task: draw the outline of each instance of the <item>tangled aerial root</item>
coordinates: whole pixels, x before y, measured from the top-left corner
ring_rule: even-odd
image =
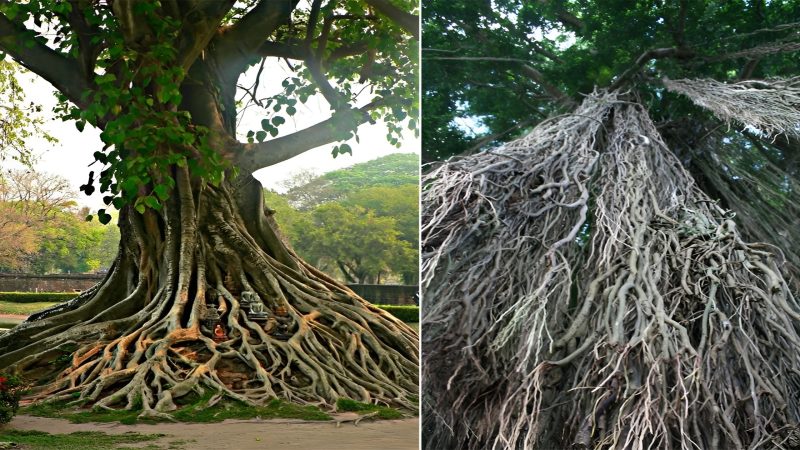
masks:
[[[769,136],[784,134],[800,137],[800,77],[793,78],[778,78],[762,80],[748,80],[735,83],[724,83],[708,79],[692,80],[688,79],[672,80],[664,79],[664,85],[671,91],[685,95],[698,105],[709,110],[728,124],[735,122],[742,126],[750,126]],[[800,49],[800,43],[795,43],[795,51]]]
[[[223,396],[259,406],[275,399],[333,409],[339,397],[396,407],[411,412],[417,410],[418,380],[417,334],[402,322],[360,298],[354,292],[305,263],[286,247],[266,221],[260,185],[204,187],[200,196],[186,174],[177,174],[179,191],[159,213],[121,215],[122,241],[120,255],[105,281],[69,304],[39,315],[0,337],[0,364],[43,383],[35,389],[34,400],[68,400],[101,408],[141,409],[141,416],[168,419],[186,395],[214,393],[213,402]],[[273,322],[258,321],[244,304],[245,292],[268,314]],[[209,310],[217,311],[221,337],[206,322]],[[236,194],[247,198],[242,207]]]
[[[663,142],[641,106],[623,100],[616,93],[590,95],[574,114],[546,121],[527,136],[500,149],[446,162],[425,176],[423,194],[423,284],[425,303],[423,318],[423,417],[428,448],[663,448],[792,448],[800,435],[800,307],[784,279],[772,246],[743,242],[731,216],[700,191]]]

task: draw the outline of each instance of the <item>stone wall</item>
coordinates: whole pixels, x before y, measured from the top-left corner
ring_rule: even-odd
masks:
[[[0,292],[75,292],[87,289],[103,279],[104,274],[68,274],[46,275],[16,274],[0,274]],[[398,285],[349,285],[349,287],[359,295],[374,304],[405,305],[412,305],[416,303],[414,297],[417,292],[418,286]]]
[[[78,292],[87,289],[101,281],[105,276],[102,274],[69,274],[47,275],[15,274],[0,274],[0,292]]]
[[[371,303],[375,304],[398,305],[415,305],[415,295],[418,291],[418,286],[406,285],[356,285],[352,284],[347,286],[349,287],[360,296]]]

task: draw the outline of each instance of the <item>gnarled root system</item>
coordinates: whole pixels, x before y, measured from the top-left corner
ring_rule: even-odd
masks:
[[[128,209],[121,214],[122,241],[117,261],[103,282],[71,302],[36,315],[0,338],[0,364],[40,382],[35,391],[36,399],[68,399],[105,408],[141,408],[143,416],[169,418],[168,412],[175,409],[186,394],[210,391],[255,405],[277,398],[331,408],[339,397],[393,406],[411,411],[416,408],[418,357],[416,333],[400,321],[356,296],[352,291],[303,262],[282,241],[270,216],[264,213],[259,183],[247,174],[216,188],[191,180],[184,169],[176,168],[176,192],[160,212],[149,211],[143,215]]]
[[[446,162],[426,176],[423,203],[423,284],[425,303],[423,318],[423,419],[428,448],[570,448],[627,449],[794,448],[800,435],[800,306],[781,274],[781,253],[769,245],[748,243],[741,238],[734,219],[701,191],[662,141],[643,108],[612,92],[590,95],[575,113],[542,123],[531,134],[500,149]]]

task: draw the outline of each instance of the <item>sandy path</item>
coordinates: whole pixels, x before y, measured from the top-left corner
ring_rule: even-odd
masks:
[[[146,434],[160,433],[167,435],[154,442],[149,442],[142,445],[155,444],[167,448],[171,441],[190,441],[181,447],[187,449],[221,449],[262,450],[266,449],[297,450],[322,449],[329,450],[418,450],[418,418],[400,420],[364,421],[355,426],[350,421],[337,428],[333,422],[309,422],[287,419],[265,420],[228,420],[220,423],[200,424],[170,423],[130,425],[99,423],[73,424],[66,420],[19,415],[13,419],[8,428],[24,430],[37,430],[53,433],[71,433],[77,431],[99,431],[111,434],[134,432]]]
[[[29,316],[25,315],[7,314],[6,314],[0,314],[0,319],[7,319],[23,321]]]

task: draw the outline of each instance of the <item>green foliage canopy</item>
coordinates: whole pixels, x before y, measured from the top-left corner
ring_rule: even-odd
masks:
[[[130,204],[140,213],[149,208],[159,209],[176,185],[170,167],[188,167],[190,173],[208,183],[219,183],[228,169],[258,170],[323,144],[350,139],[362,122],[383,120],[390,129],[387,139],[398,146],[400,131],[405,127],[415,130],[418,105],[416,98],[417,31],[407,26],[416,3],[409,0],[396,0],[388,7],[381,1],[277,2],[252,0],[211,2],[143,0],[118,0],[113,2],[33,0],[22,2],[0,2],[0,51],[49,81],[60,92],[56,112],[65,120],[73,120],[81,132],[88,124],[99,128],[104,146],[93,154],[102,169],[90,172],[81,190],[89,194],[99,189],[106,204],[118,208]],[[257,84],[249,89],[249,101],[265,109],[261,130],[250,130],[246,143],[236,140],[237,106],[235,99],[238,76],[255,65],[263,69],[267,57],[272,65],[288,60],[295,74],[282,82],[282,92],[265,99],[257,95]],[[298,105],[319,92],[331,106],[331,117],[309,128],[292,133],[286,118],[296,113]],[[96,215],[103,224],[112,219],[104,208]],[[350,151],[343,143],[333,153]]]
[[[705,136],[719,124],[709,114],[691,105],[687,99],[664,91],[661,78],[713,78],[721,81],[797,74],[797,23],[800,19],[800,5],[794,1],[742,1],[711,2],[700,0],[633,2],[621,0],[599,1],[567,1],[563,0],[475,2],[430,0],[423,4],[423,100],[426,130],[423,136],[424,160],[431,161],[509,141],[548,116],[568,110],[595,87],[632,89],[632,95],[647,105],[669,142],[678,151],[697,147],[702,139],[719,138],[719,133]],[[671,130],[679,130],[680,137],[671,137]]]

